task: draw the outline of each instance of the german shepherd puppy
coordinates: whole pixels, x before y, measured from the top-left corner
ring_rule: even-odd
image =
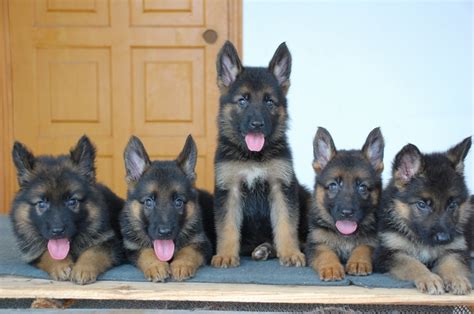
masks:
[[[194,184],[196,176],[195,169],[197,158],[197,150],[193,138],[189,134],[183,149],[175,161],[151,161],[141,141],[136,137],[131,137],[126,147],[124,155],[128,188],[128,197],[121,218],[121,228],[124,239],[124,244],[130,261],[142,271],[147,279],[154,282],[165,281],[170,276],[174,279],[180,281],[193,277],[199,267],[211,258],[212,250],[211,245],[203,229],[202,212],[199,200],[209,204],[210,195],[195,189]],[[204,209],[212,211],[211,207]]]
[[[372,130],[368,136],[361,150],[336,150],[332,137],[326,129],[319,127],[315,136],[313,145],[314,151],[314,160],[313,165],[316,175],[313,202],[309,215],[309,230],[306,251],[309,263],[314,270],[319,273],[321,280],[327,281],[344,279],[346,273],[353,275],[369,275],[372,271],[372,255],[377,243],[376,238],[377,225],[376,220],[376,212],[380,201],[382,190],[381,174],[383,170],[384,139],[379,128]]]
[[[217,241],[217,251],[211,262],[214,267],[234,267],[240,264],[239,255],[252,255],[254,259],[265,259],[269,257],[278,256],[282,265],[291,266],[305,266],[305,258],[299,247],[298,226],[300,222],[300,207],[305,207],[310,195],[299,185],[294,172],[291,153],[286,135],[288,116],[286,96],[290,85],[291,56],[285,42],[279,46],[270,62],[268,67],[243,67],[234,45],[227,41],[221,49],[217,59],[217,82],[221,93],[218,120],[218,143],[215,156],[215,214]]]
[[[93,283],[101,273],[121,262],[123,255],[118,229],[113,231],[113,226],[118,226],[118,215],[123,206],[123,201],[105,186],[97,183],[94,164],[96,152],[88,137],[82,136],[69,155],[35,157],[22,143],[15,142],[12,153],[20,189],[17,193],[13,202],[10,216],[22,259],[47,272],[53,280],[70,280],[79,284]]]
[[[431,294],[441,294],[446,291],[455,294],[468,294],[471,290],[471,284],[469,280],[468,251],[463,231],[472,211],[468,192],[463,173],[463,164],[471,145],[470,136],[444,153],[422,154],[416,146],[411,144],[406,145],[396,156],[393,164],[392,179],[383,194],[379,230],[380,246],[377,251],[376,270],[384,272],[388,271],[396,278],[413,281],[419,291]]]

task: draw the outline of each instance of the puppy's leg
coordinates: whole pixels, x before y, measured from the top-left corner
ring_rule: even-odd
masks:
[[[462,257],[458,254],[453,253],[442,257],[435,266],[432,271],[440,275],[444,282],[445,290],[454,294],[458,295],[462,295],[469,294],[472,289],[472,286],[469,279],[469,269],[466,264],[462,263]]]
[[[242,221],[241,194],[239,185],[235,182],[228,191],[224,191],[220,190],[216,191],[216,209],[220,210],[220,212],[216,212],[216,218],[217,247],[216,254],[212,259],[211,265],[215,267],[226,268],[239,266],[240,262],[239,256],[240,248],[240,232]]]
[[[51,257],[48,251],[45,251],[41,256],[35,266],[47,272],[52,279],[60,281],[65,281],[70,279],[71,272],[73,267],[73,263],[72,259],[69,254],[65,259],[61,260],[56,260]]]
[[[392,265],[390,268],[390,273],[401,280],[409,280],[414,282],[419,291],[430,294],[443,294],[444,292],[443,280],[436,274],[431,272],[425,265],[415,258],[403,253],[395,253],[393,258]]]
[[[111,249],[101,245],[92,247],[84,251],[79,257],[76,263],[73,268],[71,275],[71,280],[78,284],[87,284],[95,282],[98,276],[107,270],[112,267],[113,263],[111,253]]]
[[[252,259],[258,261],[265,260],[276,257],[276,253],[271,243],[265,242],[256,247],[252,252]]]
[[[366,245],[359,245],[353,250],[349,259],[346,265],[346,271],[348,274],[355,275],[363,276],[368,275],[372,273],[372,257],[373,247]]]
[[[329,247],[325,245],[320,244],[316,246],[314,255],[314,259],[311,261],[311,265],[314,270],[319,273],[320,279],[324,281],[342,280],[345,276],[344,268],[340,262],[339,258],[335,252]]]
[[[296,195],[292,195],[291,191],[286,191],[289,193],[284,193],[282,185],[276,181],[271,184],[270,200],[271,202],[271,219],[274,236],[274,242],[278,256],[282,265],[287,266],[305,266],[306,262],[304,254],[300,251],[299,244],[299,240],[297,231],[298,223],[298,215],[297,213],[290,216],[289,200],[294,200],[293,204],[297,204]]]
[[[204,257],[202,253],[196,248],[191,245],[185,247],[178,251],[172,262],[170,266],[172,278],[176,280],[181,281],[185,280],[194,276],[197,270],[200,266],[204,264]]]
[[[152,248],[146,248],[139,251],[136,263],[138,268],[144,273],[145,278],[151,281],[156,282],[164,282],[169,276],[169,263],[160,261],[156,256]]]

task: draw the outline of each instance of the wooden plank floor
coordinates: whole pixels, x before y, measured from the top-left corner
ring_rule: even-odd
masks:
[[[365,288],[353,286],[343,287],[265,285],[245,284],[217,284],[195,283],[163,283],[102,281],[86,286],[81,286],[66,282],[57,282],[49,280],[18,277],[2,276],[0,280],[0,298],[43,298],[68,299],[132,300],[175,301],[239,302],[276,303],[341,304],[376,304],[431,305],[463,305],[474,306],[474,294],[463,296],[456,296],[448,294],[437,296],[431,296],[420,293],[414,289]]]

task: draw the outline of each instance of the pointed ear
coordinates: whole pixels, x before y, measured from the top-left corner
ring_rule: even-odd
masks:
[[[12,158],[14,163],[17,170],[17,179],[20,186],[22,186],[28,183],[31,177],[32,172],[34,167],[35,158],[31,151],[24,145],[17,141],[14,144],[12,152]]]
[[[289,90],[290,82],[289,77],[290,79],[292,60],[290,52],[287,47],[284,41],[277,49],[269,64],[269,69],[272,74],[276,77],[280,85],[283,89],[285,93]]]
[[[126,179],[127,183],[135,182],[138,181],[147,168],[150,166],[151,162],[143,144],[138,137],[132,136],[129,141],[125,149],[124,154],[124,159],[126,171]]]
[[[241,72],[243,68],[242,64],[238,55],[237,51],[233,45],[230,41],[226,41],[224,45],[221,49],[218,55],[216,64],[217,72],[217,81],[218,85],[221,90],[228,88],[235,81],[237,77]]]
[[[416,175],[422,170],[423,166],[423,158],[421,153],[417,147],[413,144],[409,144],[404,146],[400,152],[396,155],[393,166],[393,175],[395,179],[403,184],[407,183]]]
[[[384,168],[383,160],[384,150],[384,139],[381,132],[379,126],[370,132],[367,138],[365,143],[362,148],[362,152],[369,161],[376,172],[380,174]]]
[[[189,179],[193,182],[196,180],[195,168],[197,160],[197,148],[195,143],[191,135],[188,135],[183,149],[177,158],[176,161],[178,165],[184,172]]]
[[[337,152],[332,138],[329,132],[323,127],[319,127],[316,133],[313,143],[313,150],[314,156],[313,167],[318,174],[323,170],[331,159],[335,156]]]
[[[453,147],[448,150],[446,154],[447,154],[447,156],[451,161],[454,165],[456,172],[463,174],[464,170],[464,160],[466,157],[470,149],[472,142],[472,141],[471,137],[468,137]]]
[[[79,140],[75,147],[70,150],[70,157],[73,163],[78,166],[79,171],[84,175],[90,180],[95,182],[95,164],[96,150],[94,146],[86,135],[83,135]]]

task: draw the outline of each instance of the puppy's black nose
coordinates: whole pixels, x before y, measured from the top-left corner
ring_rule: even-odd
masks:
[[[450,235],[445,232],[439,232],[435,234],[435,240],[438,242],[448,242],[450,239]]]
[[[171,229],[170,227],[166,227],[162,226],[158,228],[158,232],[160,236],[170,236],[171,234]]]
[[[51,230],[52,235],[56,236],[60,236],[64,234],[65,230],[65,227],[63,226],[59,227],[53,227]]]
[[[250,124],[250,125],[252,128],[253,129],[260,129],[264,126],[264,122],[262,121],[252,121]]]
[[[342,211],[342,215],[345,217],[349,217],[353,216],[354,212],[352,209],[343,209]]]

